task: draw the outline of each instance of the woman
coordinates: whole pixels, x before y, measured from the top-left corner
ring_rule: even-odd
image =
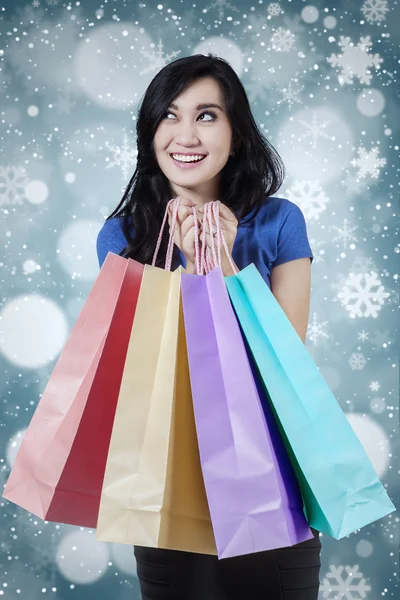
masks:
[[[150,264],[168,200],[178,195],[183,198],[177,221],[173,268],[182,265],[193,273],[194,255],[194,220],[192,207],[196,206],[201,221],[203,204],[218,199],[222,202],[220,222],[231,254],[239,270],[254,262],[304,343],[306,335],[309,310],[312,252],[308,241],[304,216],[295,203],[272,195],[280,188],[284,175],[284,167],[278,154],[259,131],[253,117],[245,91],[237,75],[227,62],[213,54],[186,57],[168,64],[152,80],[144,96],[137,123],[138,156],[136,169],[118,206],[105,223],[98,236],[97,247],[100,266],[109,251]],[[315,538],[291,547],[220,560],[216,556],[134,546],[134,550],[143,600],[261,600],[318,600],[321,545],[318,532],[312,529]],[[163,268],[168,237],[166,230],[157,264]],[[225,258],[221,268],[225,275],[233,274],[229,263]],[[206,244],[214,232],[207,231]]]

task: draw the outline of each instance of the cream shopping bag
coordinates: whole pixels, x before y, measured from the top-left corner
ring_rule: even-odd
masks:
[[[201,469],[191,393],[180,290],[181,268],[172,273],[146,264],[129,344],[114,422],[102,491],[96,535],[99,540],[217,555]]]

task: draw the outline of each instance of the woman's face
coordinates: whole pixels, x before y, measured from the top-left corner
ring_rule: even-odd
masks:
[[[210,77],[204,77],[191,84],[184,92],[174,99],[159,125],[154,137],[154,147],[157,160],[160,168],[170,182],[171,187],[175,193],[189,198],[198,203],[202,203],[218,199],[219,173],[228,161],[232,148],[232,130],[225,109],[220,87],[216,80]],[[186,159],[190,156],[206,155],[200,162],[180,162]],[[215,105],[205,108],[200,105]]]

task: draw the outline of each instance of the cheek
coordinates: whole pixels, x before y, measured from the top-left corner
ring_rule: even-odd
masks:
[[[224,154],[229,154],[230,147],[231,141],[231,135],[230,130],[225,127],[223,127],[217,131],[213,132],[212,141],[214,147],[219,153]]]

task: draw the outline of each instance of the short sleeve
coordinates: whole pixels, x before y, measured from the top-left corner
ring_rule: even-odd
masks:
[[[306,257],[310,257],[311,264],[313,260],[313,254],[309,243],[305,218],[299,206],[287,199],[282,208],[282,219],[277,240],[277,249],[276,260],[272,263],[271,268],[292,260]]]
[[[102,267],[103,263],[107,256],[108,252],[112,252],[119,255],[123,249],[128,245],[122,230],[122,218],[118,217],[113,218],[105,221],[103,226],[98,233],[96,244],[97,254],[100,268]]]

